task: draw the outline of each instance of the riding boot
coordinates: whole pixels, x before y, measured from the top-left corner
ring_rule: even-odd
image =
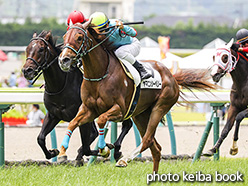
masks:
[[[151,77],[152,75],[146,71],[146,70],[143,65],[136,60],[134,64],[133,65],[137,70],[139,73],[141,77],[141,80],[147,79]]]

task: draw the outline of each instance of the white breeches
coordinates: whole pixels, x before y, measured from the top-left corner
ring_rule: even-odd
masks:
[[[139,53],[141,48],[141,44],[139,40],[137,38],[133,38],[133,42],[131,44],[125,45],[122,46],[115,50],[115,53],[118,58],[127,60],[129,62],[133,65],[134,64],[136,60],[135,58]]]

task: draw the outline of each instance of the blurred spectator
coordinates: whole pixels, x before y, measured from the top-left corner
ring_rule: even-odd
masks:
[[[33,87],[32,81],[33,82],[32,80],[28,80],[28,85],[29,89],[31,87]]]
[[[18,87],[27,87],[29,83],[24,76],[23,73],[21,73],[19,78],[17,80]]]
[[[34,126],[41,126],[42,124],[42,120],[44,119],[45,115],[40,109],[38,104],[33,104],[33,106],[32,110],[28,115],[27,125]]]
[[[7,81],[6,77],[2,83],[2,87],[9,87],[8,83],[8,79]]]
[[[8,81],[10,87],[16,87],[16,83],[17,79],[15,72],[12,72],[9,79],[9,83]]]
[[[228,110],[230,106],[230,105],[231,104],[227,103],[222,107],[221,112],[222,110],[222,115],[221,116],[222,120],[225,120],[225,117]]]

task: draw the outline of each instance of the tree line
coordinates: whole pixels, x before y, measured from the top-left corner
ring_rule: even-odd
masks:
[[[215,25],[209,24],[205,24],[201,23],[196,26],[193,25],[192,22],[185,23],[187,24],[179,23],[172,27],[168,27],[164,25],[158,25],[150,27],[146,27],[145,25],[139,26],[134,26],[138,33],[137,38],[141,39],[146,36],[151,38],[156,41],[157,41],[158,36],[170,36],[170,48],[190,48],[195,49],[202,48],[206,44],[218,37],[222,39],[227,42],[232,38],[235,37],[237,31],[241,28],[248,28],[248,22],[245,22],[241,27],[237,28],[233,28],[226,26]],[[51,30],[53,35],[58,37],[57,43],[62,43],[63,41],[62,36],[66,33],[67,25],[58,23],[55,18],[44,18],[40,23],[36,23],[32,22],[30,18],[27,18],[24,24],[11,23],[5,24],[0,24],[0,46],[27,46],[31,39],[34,32],[40,33],[43,30]]]

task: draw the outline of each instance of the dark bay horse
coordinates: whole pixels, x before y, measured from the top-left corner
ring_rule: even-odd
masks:
[[[26,49],[26,55],[27,57],[26,62],[23,66],[22,71],[26,79],[33,80],[42,70],[45,82],[44,103],[47,111],[42,127],[37,139],[38,143],[43,151],[47,159],[57,156],[58,152],[57,150],[48,150],[46,146],[45,138],[54,128],[61,120],[65,121],[69,121],[74,118],[76,114],[81,103],[80,94],[80,86],[83,79],[82,74],[78,68],[73,68],[72,72],[66,73],[61,70],[58,65],[58,56],[61,51],[60,47],[55,47],[55,41],[52,36],[51,32],[43,31],[37,37],[36,32],[33,36],[30,43]],[[99,134],[93,121],[80,129],[81,138],[82,142],[82,146],[79,150],[76,160],[80,161],[84,155],[95,154],[90,149],[90,145]],[[74,95],[69,97],[68,95]]]
[[[202,155],[210,156],[218,151],[223,141],[227,136],[229,132],[232,128],[236,120],[236,125],[233,140],[233,144],[230,150],[230,155],[236,155],[238,152],[238,148],[237,144],[238,138],[238,134],[241,121],[248,116],[248,107],[247,109],[248,103],[248,60],[247,56],[243,53],[235,50],[237,44],[233,44],[233,38],[227,45],[217,49],[214,58],[215,63],[212,69],[211,75],[213,80],[217,83],[226,73],[230,73],[233,82],[230,94],[230,106],[228,110],[227,117],[227,121],[221,133],[220,137],[214,146],[209,150]]]
[[[134,83],[125,73],[119,61],[112,51],[107,50],[102,39],[102,42],[97,31],[89,27],[90,21],[83,24],[76,24],[71,27],[64,36],[64,48],[60,55],[59,60],[60,66],[64,71],[68,71],[78,58],[82,59],[82,63],[84,68],[84,80],[81,87],[81,97],[83,102],[75,118],[69,124],[68,129],[61,147],[59,158],[64,156],[69,143],[70,136],[75,128],[93,120],[98,117],[97,123],[101,131],[107,121],[124,121],[132,98],[135,87]],[[173,76],[169,70],[161,63],[154,61],[146,61],[154,70],[158,71],[162,78],[162,89],[141,89],[137,106],[133,113],[132,118],[137,126],[142,138],[142,143],[132,152],[132,157],[137,155],[148,148],[151,150],[153,158],[153,170],[157,172],[161,155],[161,147],[156,140],[154,136],[158,124],[162,118],[178,100],[180,93],[179,85],[188,88],[209,89],[214,88],[213,84],[209,83],[206,73],[198,73],[194,71],[183,71]],[[125,156],[117,162],[117,166],[126,166],[127,162]],[[100,152],[104,153],[104,147],[105,143],[103,140],[99,146]]]
[[[47,150],[45,143],[45,138],[51,131],[61,120],[70,122],[75,117],[79,107],[82,103],[80,95],[80,89],[83,79],[82,73],[78,68],[74,68],[68,73],[62,71],[59,67],[57,58],[61,51],[61,47],[56,45],[55,40],[50,32],[46,31],[42,31],[38,37],[35,33],[32,39],[26,50],[27,59],[22,69],[22,71],[26,79],[33,80],[42,69],[45,82],[44,103],[48,112],[47,113],[43,123],[42,128],[38,137],[38,143],[45,154],[47,159],[54,157],[58,154],[58,151],[52,150]],[[92,122],[84,126],[83,125],[79,127],[81,136],[82,146],[78,151],[78,155],[75,160],[80,161],[84,155],[88,156],[91,155],[98,155],[98,151],[90,151],[90,145],[98,135],[94,122]],[[117,140],[114,144],[115,148],[114,156],[117,161],[122,154],[120,151],[122,141],[132,126],[132,120],[128,120],[123,123],[121,133]]]

